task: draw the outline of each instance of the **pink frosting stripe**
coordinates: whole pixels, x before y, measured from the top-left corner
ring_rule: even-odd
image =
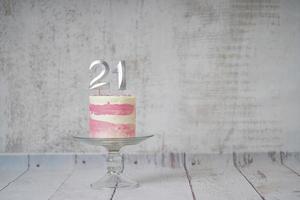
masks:
[[[101,137],[101,135],[109,135],[112,137],[116,136],[120,137],[122,136],[127,137],[131,137],[135,136],[135,125],[133,124],[116,124],[108,122],[93,120],[94,119],[90,119],[89,123],[91,136],[94,137]]]
[[[132,113],[133,113],[134,109],[134,105],[128,104],[110,104],[100,105],[90,104],[89,106],[90,112],[95,114],[96,115],[128,115]]]

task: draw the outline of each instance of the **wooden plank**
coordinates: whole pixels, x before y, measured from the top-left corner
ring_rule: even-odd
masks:
[[[29,157],[30,163],[29,171],[22,176],[16,181],[8,187],[0,192],[0,199],[11,200],[21,199],[24,200],[34,200],[49,199],[52,195],[60,186],[69,175],[72,170],[74,166],[74,155],[30,155]]]
[[[299,176],[300,176],[300,153],[298,152],[292,152],[294,153],[286,152],[287,153],[281,152],[281,158],[282,164],[288,168]]]
[[[4,154],[0,155],[0,192],[3,190],[19,178],[28,171],[29,166],[28,159],[28,155],[22,154]]]
[[[257,193],[253,188],[234,166],[232,159],[232,155],[227,154],[225,155],[201,154],[195,155],[188,155],[186,161],[187,168],[191,178],[191,182],[196,199],[215,200],[219,199],[226,200],[239,200],[243,199],[252,200],[261,200],[260,196]]]
[[[79,154],[81,155],[77,155],[77,160],[74,171],[61,187],[58,189],[54,195],[52,195],[51,200],[72,200],[95,199],[102,199],[100,200],[110,199],[113,193],[113,189],[94,190],[90,188],[90,184],[96,181],[105,174],[106,170],[105,165],[105,156],[103,155]]]
[[[168,154],[166,155],[158,154],[156,155],[145,156],[143,155],[133,155],[125,157],[125,164],[124,173],[129,177],[136,180],[140,183],[140,187],[133,189],[116,189],[113,199],[116,200],[124,200],[141,199],[145,200],[162,199],[185,199],[183,200],[193,199],[186,174],[185,170],[181,165],[183,157],[179,154]]]
[[[300,200],[300,178],[293,172],[282,165],[281,165],[279,153],[266,153],[262,154],[256,153],[254,154],[244,153],[242,154],[234,154],[234,159],[236,164],[244,175],[251,183],[261,195],[264,199],[269,200],[276,199]]]

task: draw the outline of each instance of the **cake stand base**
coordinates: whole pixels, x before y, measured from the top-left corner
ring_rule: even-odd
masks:
[[[91,145],[97,146],[101,146],[105,147],[108,151],[108,155],[106,160],[107,166],[107,173],[99,180],[91,185],[91,188],[95,189],[110,188],[134,188],[139,186],[138,182],[134,181],[127,177],[123,174],[124,162],[123,158],[120,153],[120,149],[125,146],[130,145],[134,145],[139,143],[153,136],[152,134],[148,136],[135,137],[123,138],[95,138],[75,136],[73,137],[76,139]]]
[[[98,190],[104,188],[125,188],[123,187],[130,188],[135,188],[139,186],[139,183],[129,178],[122,174],[106,173],[101,179],[96,182],[92,184],[91,183],[91,188],[94,189]]]

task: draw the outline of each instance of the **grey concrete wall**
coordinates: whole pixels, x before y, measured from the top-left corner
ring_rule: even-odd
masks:
[[[150,133],[156,134],[154,138],[137,147],[130,147],[132,151],[167,151],[212,152],[219,153],[235,151],[263,151],[280,150],[299,151],[300,111],[300,55],[300,1],[296,0],[281,1],[277,0],[243,0],[239,1],[227,0],[220,1],[200,0],[174,0],[158,1],[126,0],[98,1],[90,0],[72,1],[62,0],[42,1],[0,0],[0,152],[43,152],[94,151],[95,149],[80,145],[70,138],[75,134],[86,134],[88,129],[88,85],[90,78],[88,67],[92,60],[103,58],[113,65],[120,59],[127,60],[128,78],[128,92],[137,96],[137,127],[139,135]]]

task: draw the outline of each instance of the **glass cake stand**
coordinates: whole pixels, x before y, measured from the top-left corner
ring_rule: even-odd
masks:
[[[140,186],[137,181],[132,180],[124,175],[123,172],[124,165],[123,158],[120,153],[120,149],[125,146],[130,145],[135,145],[153,136],[154,135],[148,135],[146,136],[133,137],[121,138],[93,138],[86,136],[73,136],[75,139],[88,144],[96,146],[100,146],[105,147],[108,151],[108,155],[106,160],[107,164],[107,173],[95,183],[91,184],[91,188],[95,189],[110,188],[120,188],[127,187],[132,188]]]

